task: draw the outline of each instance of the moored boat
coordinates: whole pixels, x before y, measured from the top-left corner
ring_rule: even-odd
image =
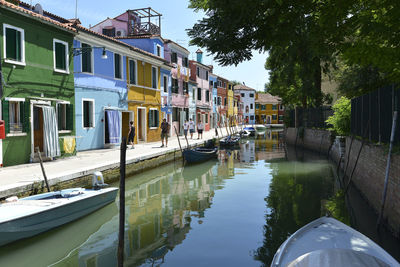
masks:
[[[250,126],[246,127],[245,126],[244,130],[250,133],[250,136],[254,136],[255,134],[255,128]]]
[[[322,266],[326,267],[335,266],[400,266],[398,262],[384,250],[370,239],[359,232],[333,218],[327,217],[322,217],[306,225],[298,230],[287,239],[280,247],[277,251],[270,266],[299,266],[303,267],[308,266]]]
[[[232,136],[230,135],[226,137],[221,139],[220,142],[220,146],[234,146],[239,145],[240,137],[236,136]]]
[[[185,149],[183,152],[183,156],[186,162],[189,163],[195,163],[202,162],[208,160],[212,158],[215,158],[218,150],[215,146],[215,148],[195,147],[197,148],[189,149]]]
[[[19,199],[14,198],[7,202],[0,205],[0,246],[17,240],[33,236],[70,222],[86,215],[114,201],[119,188],[111,187],[109,188],[90,189],[78,188],[73,188],[40,194]]]
[[[261,124],[255,126],[256,131],[258,131],[262,132],[266,130],[267,128],[267,127]]]

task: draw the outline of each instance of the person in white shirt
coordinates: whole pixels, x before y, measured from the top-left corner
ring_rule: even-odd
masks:
[[[189,123],[186,119],[183,125],[185,139],[187,139],[187,135],[189,127]]]
[[[193,134],[195,131],[195,124],[192,119],[190,119],[189,124],[189,132],[190,130],[191,139],[193,139]]]
[[[198,125],[197,123],[198,138],[199,139],[200,139],[200,135],[202,140],[202,137],[204,126],[201,120],[200,119]]]

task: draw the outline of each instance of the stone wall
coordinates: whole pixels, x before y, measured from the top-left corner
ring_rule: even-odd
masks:
[[[358,139],[354,139],[350,149],[351,139],[349,136],[346,140],[346,150],[343,167],[345,168],[349,159],[346,175],[346,185],[353,170],[352,183],[360,190],[362,194],[367,200],[376,213],[379,213],[381,207],[387,161],[388,151],[384,147],[372,144],[365,144],[363,145],[356,167],[355,165],[362,142]],[[384,209],[384,219],[393,232],[398,236],[400,235],[400,155],[392,155],[389,176],[387,191],[386,201]]]
[[[353,170],[352,183],[357,188],[373,209],[377,215],[380,212],[383,192],[388,152],[386,147],[372,144],[364,144],[361,151],[360,156],[356,166],[357,157],[362,144],[360,140],[354,138],[350,150],[351,138],[347,137],[345,140],[345,148],[342,148],[338,137],[333,143],[329,151],[331,140],[331,134],[327,131],[309,129],[305,129],[303,134],[297,128],[287,128],[285,134],[285,138],[287,144],[312,150],[316,152],[325,153],[329,152],[330,158],[337,164],[344,152],[340,165],[343,172],[347,168],[344,184],[347,185]],[[396,155],[392,154],[386,199],[383,216],[385,223],[396,236],[400,236],[400,155]]]

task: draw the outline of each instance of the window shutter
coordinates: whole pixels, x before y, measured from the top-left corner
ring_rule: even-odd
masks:
[[[66,121],[67,119],[66,123],[67,129],[72,131],[74,129],[73,124],[74,113],[73,104],[69,104],[68,106],[67,104],[66,113],[67,111],[66,117]]]
[[[149,127],[152,127],[152,123],[151,125],[152,119],[152,114],[151,110],[149,110],[148,115],[148,123]]]
[[[6,121],[5,122],[5,132],[6,134],[9,133],[10,128],[9,121],[9,101],[3,100],[2,103],[2,120]]]
[[[159,110],[156,110],[155,114],[156,118],[155,119],[156,123],[155,127],[159,127]]]
[[[28,101],[24,101],[26,102],[20,102],[21,108],[22,106],[23,112],[21,109],[21,118],[23,125],[23,132],[27,132],[26,133],[30,131],[30,102]]]

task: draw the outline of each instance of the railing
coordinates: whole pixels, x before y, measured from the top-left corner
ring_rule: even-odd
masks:
[[[159,35],[160,33],[160,27],[150,22],[144,22],[139,24],[137,22],[133,27],[133,29],[131,29],[130,34],[133,35],[148,34],[155,35]]]
[[[285,117],[289,118],[284,121],[288,127],[298,127],[319,128],[323,128],[325,129],[329,127],[327,123],[325,122],[329,116],[333,115],[333,110],[328,106],[320,106],[322,107],[310,108],[305,109],[303,108],[298,108],[286,111]]]
[[[390,141],[390,137],[392,125],[393,113],[395,110],[399,111],[400,95],[400,91],[398,87],[392,85],[374,91],[368,94],[355,98],[351,100],[351,135],[359,136],[366,138],[370,141],[387,143]],[[397,124],[394,142],[399,144],[400,140],[400,124]]]

